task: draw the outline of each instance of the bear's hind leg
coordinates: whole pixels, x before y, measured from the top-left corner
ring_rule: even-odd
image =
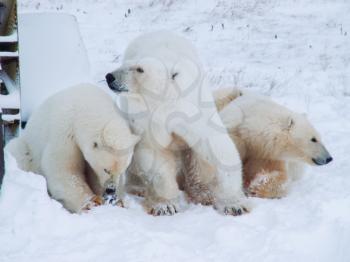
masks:
[[[47,181],[48,191],[53,198],[61,202],[66,209],[74,213],[79,213],[82,211],[91,209],[94,206],[101,205],[103,201],[102,201],[101,197],[97,196],[92,192],[85,179],[84,170],[84,162],[79,152],[75,150],[66,150],[64,154],[60,151],[52,150],[52,147],[48,146],[43,154],[42,163],[42,169]]]

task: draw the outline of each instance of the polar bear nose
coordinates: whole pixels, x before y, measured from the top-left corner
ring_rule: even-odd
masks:
[[[328,157],[326,160],[326,164],[327,164],[333,160],[333,158],[332,157]]]
[[[125,92],[129,92],[128,87],[123,84],[122,77],[120,72],[125,72],[123,71],[116,71],[114,74],[110,73],[108,73],[105,77],[108,85],[110,89],[117,93]]]
[[[108,84],[110,84],[115,81],[115,77],[110,73],[108,73],[105,77]]]
[[[325,165],[332,161],[334,159],[330,156],[326,158],[312,158],[312,161],[317,165]]]

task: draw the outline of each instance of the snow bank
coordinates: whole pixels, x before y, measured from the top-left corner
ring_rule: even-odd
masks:
[[[310,174],[293,185],[290,195],[280,200],[252,199],[253,209],[250,214],[239,217],[227,217],[219,215],[212,208],[191,205],[184,207],[183,212],[171,217],[153,217],[145,214],[137,200],[132,198],[128,200],[128,209],[109,206],[99,207],[86,214],[78,215],[69,213],[57,202],[48,196],[44,178],[38,175],[23,172],[16,167],[15,160],[7,154],[6,159],[6,173],[0,200],[0,261],[97,261],[101,259],[106,261],[258,261],[347,261],[350,255],[347,246],[350,240],[349,180],[344,181],[342,174],[332,174],[332,168],[324,169],[317,174]]]

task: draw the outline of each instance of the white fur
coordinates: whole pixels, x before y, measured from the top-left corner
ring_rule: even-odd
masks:
[[[253,154],[262,158],[291,161],[302,161],[314,165],[313,159],[326,159],[330,156],[321,139],[320,135],[307,118],[305,114],[300,114],[293,111],[272,101],[271,99],[252,93],[245,92],[243,95],[238,97],[220,111],[220,115],[226,127],[234,132],[229,132],[238,134],[234,140],[237,145],[244,141],[246,147],[251,146],[254,150]],[[244,160],[244,155],[250,153],[243,150],[239,150]],[[311,141],[314,138],[316,142]]]
[[[151,203],[151,208],[161,203],[169,203],[176,206],[179,190],[175,180],[179,168],[177,155],[171,147],[174,142],[174,134],[181,138],[193,149],[197,156],[201,158],[216,168],[215,175],[210,182],[210,186],[215,196],[215,207],[222,212],[233,209],[239,209],[244,199],[242,188],[241,165],[238,153],[234,144],[231,140],[217,113],[213,97],[207,84],[201,64],[192,44],[183,38],[168,32],[157,32],[141,36],[133,41],[126,50],[122,67],[112,73],[116,79],[116,84],[128,88],[129,92],[121,96],[121,108],[128,114],[133,131],[142,136],[142,142],[137,146],[133,163],[133,168],[144,180],[149,192],[146,196]],[[143,72],[139,73],[141,67]]]
[[[137,137],[131,134],[127,123],[119,114],[111,98],[97,87],[87,84],[66,89],[49,98],[33,113],[20,137],[11,141],[7,147],[8,151],[13,154],[21,168],[46,176],[49,193],[56,199],[62,202],[67,209],[73,212],[79,212],[94,194],[101,194],[107,183],[113,182],[118,185],[120,175],[124,172],[130,163],[134,145],[139,141]],[[92,185],[87,183],[86,173],[90,174]]]
[[[243,174],[245,190],[247,194],[265,198],[278,198],[284,196],[287,192],[289,182],[296,179],[301,176],[304,170],[304,163],[323,165],[333,160],[323,144],[318,133],[308,120],[305,114],[299,114],[288,109],[274,102],[268,98],[251,92],[240,90],[236,88],[222,88],[214,92],[215,101],[221,117],[232,139],[235,143],[238,149],[243,165],[244,172]],[[197,181],[196,177],[191,180]]]

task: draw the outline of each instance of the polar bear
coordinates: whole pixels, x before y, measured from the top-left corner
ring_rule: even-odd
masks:
[[[302,172],[302,163],[307,163],[313,165],[325,165],[332,161],[332,158],[322,142],[319,134],[311,124],[304,114],[299,114],[290,110],[285,107],[278,104],[266,97],[247,92],[234,88],[217,89],[214,93],[215,101],[221,117],[238,149],[242,160],[244,173],[244,186],[248,194],[260,197],[272,198],[276,198],[284,196],[286,191],[287,180],[295,178],[296,172]]]
[[[65,208],[72,212],[80,212],[102,203],[101,195],[105,192],[112,194],[113,190],[117,189],[117,197],[123,197],[121,176],[125,171],[131,161],[134,145],[140,140],[137,136],[132,134],[127,123],[118,112],[114,102],[105,92],[90,84],[82,84],[61,91],[50,97],[33,113],[20,137],[10,141],[6,148],[16,159],[20,168],[45,176],[50,194],[53,198],[61,202]]]
[[[238,215],[247,211],[246,198],[243,192],[242,183],[241,163],[238,151],[222,123],[216,109],[213,97],[208,87],[200,61],[192,44],[185,39],[170,32],[154,32],[140,36],[130,43],[125,53],[123,62],[120,68],[106,75],[106,80],[110,88],[120,95],[120,107],[128,116],[133,132],[141,136],[141,142],[136,146],[133,160],[128,172],[128,178],[135,177],[146,185],[145,200],[145,205],[149,213],[156,215],[172,215],[178,211],[178,199],[180,192],[176,178],[182,167],[182,157],[181,152],[188,147],[193,152],[192,158],[207,164],[212,172],[207,174],[203,173],[201,179],[206,182],[208,189],[213,195],[213,206],[221,213],[233,215]]]

